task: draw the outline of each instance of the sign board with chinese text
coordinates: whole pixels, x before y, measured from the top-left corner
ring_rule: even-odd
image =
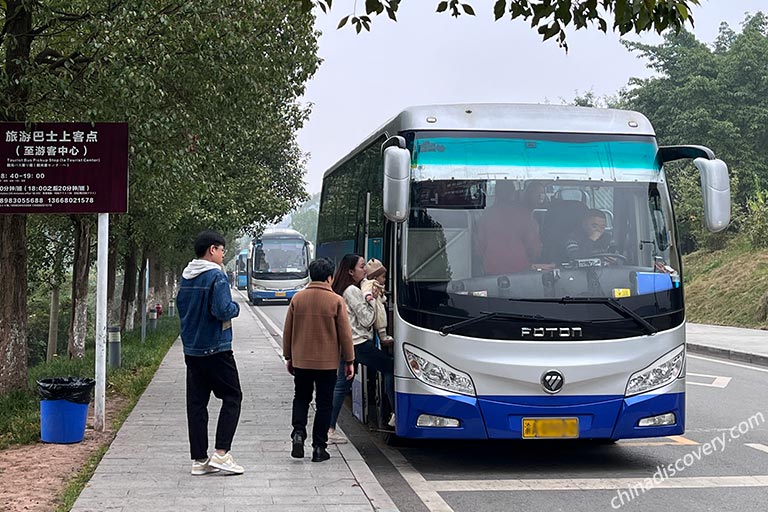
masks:
[[[0,214],[59,213],[125,213],[128,207],[128,127],[126,123],[40,123],[27,126],[23,123],[0,123]]]

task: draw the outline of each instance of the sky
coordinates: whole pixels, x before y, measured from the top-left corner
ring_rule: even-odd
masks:
[[[474,8],[476,17],[462,15],[457,20],[444,13],[434,13],[438,0],[410,0],[401,3],[397,24],[382,16],[374,18],[370,33],[357,33],[348,26],[336,31],[337,23],[358,3],[358,14],[363,14],[363,0],[335,0],[329,15],[318,11],[316,26],[323,33],[319,39],[319,55],[323,61],[299,102],[312,105],[311,116],[298,135],[299,146],[309,157],[305,181],[310,195],[320,191],[324,172],[386,121],[410,105],[450,103],[563,103],[590,91],[598,97],[613,96],[634,77],[648,78],[652,73],[638,56],[625,49],[616,33],[603,34],[597,28],[567,32],[568,54],[552,39],[543,43],[539,34],[525,22],[506,18],[494,22],[491,0],[467,0]],[[703,0],[692,12],[695,23],[693,31],[701,42],[712,43],[718,34],[720,23],[724,21],[738,32],[746,12],[768,11],[766,0]],[[647,44],[658,44],[662,39],[653,33],[629,38]]]

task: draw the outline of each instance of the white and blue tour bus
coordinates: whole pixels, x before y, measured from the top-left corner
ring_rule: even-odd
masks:
[[[306,287],[309,282],[308,267],[312,257],[312,244],[306,240],[302,234],[294,230],[288,229],[268,229],[252,241],[248,261],[248,297],[252,304],[257,305],[263,302],[278,301],[290,301],[296,292]]]
[[[651,122],[638,112],[551,105],[469,104],[412,107],[393,118],[325,173],[319,212],[317,254],[337,261],[350,252],[381,259],[388,269],[389,323],[394,339],[396,404],[387,404],[373,378],[362,386],[372,398],[354,415],[379,428],[393,406],[396,413],[395,435],[408,438],[457,439],[517,439],[572,438],[604,440],[675,435],[684,432],[686,367],[685,316],[681,260],[665,163],[688,158],[700,172],[705,222],[711,231],[725,230],[730,220],[728,167],[705,146],[658,146]],[[591,216],[598,216],[606,243],[590,252],[571,250]],[[526,239],[519,231],[531,228],[532,249],[520,250],[514,245]],[[506,207],[512,212],[490,224],[485,218]],[[537,202],[526,202],[527,190],[538,190]],[[506,245],[508,254],[490,254]]]

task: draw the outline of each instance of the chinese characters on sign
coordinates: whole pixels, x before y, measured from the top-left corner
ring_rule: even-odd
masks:
[[[128,129],[126,123],[48,123],[26,126],[22,123],[0,123],[0,214],[23,213],[121,213],[127,211],[128,199]]]

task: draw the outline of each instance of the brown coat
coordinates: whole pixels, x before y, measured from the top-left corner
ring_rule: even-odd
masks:
[[[283,336],[283,351],[285,359],[290,359],[294,368],[327,370],[338,369],[342,351],[345,361],[350,362],[354,360],[354,351],[351,330],[345,303],[342,297],[336,294],[328,283],[312,281],[306,289],[299,292],[291,300],[285,320]]]

